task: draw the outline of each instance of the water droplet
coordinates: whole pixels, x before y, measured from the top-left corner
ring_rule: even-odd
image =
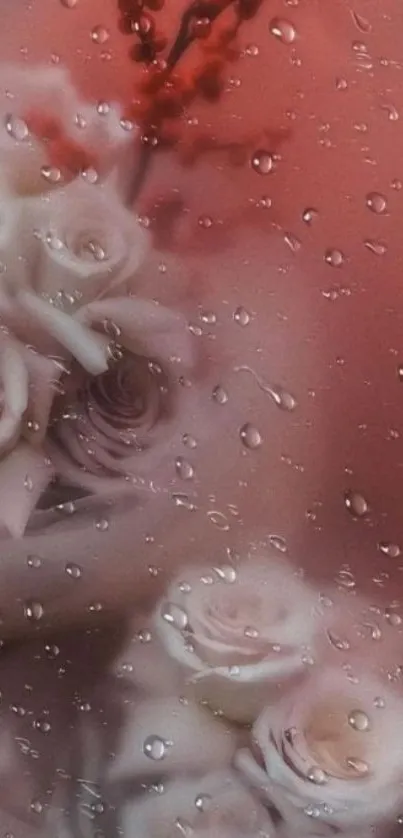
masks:
[[[232,584],[236,581],[237,577],[237,571],[233,566],[229,565],[218,567],[214,567],[213,569],[221,581]]]
[[[274,170],[274,156],[269,151],[261,149],[257,149],[253,154],[251,158],[251,165],[254,171],[262,175],[266,175],[270,173]]]
[[[325,253],[325,259],[326,263],[333,267],[341,267],[344,261],[344,255],[340,250],[336,249],[328,249]]]
[[[175,468],[178,475],[181,479],[185,480],[189,480],[193,479],[194,475],[194,469],[192,465],[182,457],[180,456],[175,459]]]
[[[372,27],[369,21],[364,17],[362,15],[351,9],[350,12],[354,22],[356,26],[361,32],[368,33],[372,31]]]
[[[41,814],[43,810],[43,804],[38,800],[33,800],[30,805],[31,810],[37,814]]]
[[[21,142],[27,139],[29,135],[28,127],[26,123],[22,118],[16,117],[11,114],[7,114],[5,117],[5,125],[7,133],[15,140]]]
[[[294,42],[295,38],[296,40],[297,33],[292,23],[286,20],[278,18],[274,18],[270,21],[269,28],[270,33],[280,40],[283,43],[288,45]]]
[[[370,192],[366,197],[366,202],[367,206],[370,210],[376,214],[382,214],[386,212],[387,208],[387,200],[385,196],[380,193],[376,192]]]
[[[346,762],[347,766],[355,771],[356,774],[360,776],[364,776],[368,774],[369,771],[369,767],[367,762],[357,757],[347,757]]]
[[[313,783],[317,785],[322,785],[326,784],[328,780],[328,776],[326,774],[323,769],[318,766],[313,766],[308,770],[307,775],[308,779]]]
[[[31,492],[33,489],[33,482],[32,478],[28,475],[26,475],[24,479],[24,489],[25,487],[26,491]]]
[[[307,208],[303,211],[302,215],[302,219],[307,225],[311,225],[315,219],[318,215],[318,211],[316,209],[312,208]]]
[[[29,601],[24,604],[24,616],[28,619],[32,621],[40,621],[44,614],[44,609],[41,603],[36,601]]]
[[[356,730],[360,732],[365,732],[370,730],[370,721],[368,715],[363,711],[358,709],[351,711],[348,717],[348,721],[351,727]]]
[[[258,429],[250,423],[246,423],[241,427],[240,432],[240,437],[243,444],[246,448],[251,449],[255,449],[259,447],[262,443],[262,438],[260,433]]]
[[[277,406],[282,410],[291,412],[296,408],[297,402],[293,395],[287,391],[280,387],[270,387],[265,386],[265,389],[272,397]]]
[[[223,531],[227,531],[230,529],[228,521],[224,514],[217,510],[211,510],[207,512],[207,516],[211,523],[215,525],[217,529]]]
[[[401,553],[401,549],[399,545],[395,543],[387,541],[380,541],[377,546],[380,552],[389,557],[394,559],[399,557]]]
[[[72,563],[68,563],[65,568],[66,574],[72,578],[76,579],[80,578],[82,574],[82,570],[81,567],[76,564]]]
[[[163,619],[172,626],[180,631],[184,631],[188,625],[188,615],[182,608],[174,603],[169,602],[163,605],[161,613]]]
[[[166,755],[167,747],[167,743],[160,737],[156,735],[150,735],[144,740],[143,747],[143,751],[146,756],[155,761],[160,761],[164,759]]]
[[[286,553],[288,548],[287,547],[286,541],[284,537],[273,534],[269,536],[269,542],[271,546],[272,546],[277,550],[282,553]]]
[[[355,578],[353,574],[350,570],[346,568],[342,568],[337,575],[335,580],[338,584],[347,589],[354,589],[356,586],[356,582]]]
[[[388,249],[385,244],[377,240],[372,239],[364,240],[364,244],[367,249],[373,253],[378,256],[384,255]]]
[[[102,532],[108,531],[109,527],[109,523],[108,519],[104,518],[97,520],[95,524],[96,529]]]
[[[68,9],[72,9],[75,8],[78,4],[78,0],[61,0],[61,5],[66,8]]]
[[[212,799],[211,795],[207,794],[198,794],[195,800],[195,806],[199,811],[204,812],[209,808]]]
[[[402,618],[399,614],[394,611],[387,610],[385,613],[385,616],[391,626],[395,627],[399,627],[402,623]]]
[[[364,496],[358,492],[354,491],[346,491],[344,498],[345,506],[352,515],[358,517],[362,517],[366,515],[369,511],[369,506]]]
[[[102,45],[106,43],[109,40],[110,34],[109,30],[104,26],[100,25],[95,25],[91,31],[91,38],[94,43]]]
[[[212,227],[214,222],[212,217],[208,215],[203,215],[198,218],[198,224],[201,228],[206,230],[211,228]]]
[[[192,435],[185,433],[182,437],[182,444],[191,449],[195,449],[197,446],[197,441]]]
[[[340,651],[348,651],[350,648],[350,644],[348,640],[339,636],[334,632],[329,629],[326,633],[329,640],[333,647]]]
[[[208,325],[215,325],[217,322],[217,317],[215,313],[211,311],[201,311],[200,314],[200,318],[202,322]]]
[[[213,400],[218,404],[223,405],[227,403],[228,399],[228,394],[221,385],[217,385],[213,390],[212,395]]]
[[[41,567],[42,561],[40,557],[36,555],[32,554],[27,556],[27,563],[28,567],[32,568],[37,569]]]
[[[234,318],[235,322],[242,326],[245,326],[249,324],[251,317],[248,311],[244,307],[240,306],[235,310],[234,314]]]
[[[62,174],[59,168],[50,166],[43,166],[41,169],[41,174],[44,179],[48,182],[52,184],[56,184],[60,182],[62,178]]]

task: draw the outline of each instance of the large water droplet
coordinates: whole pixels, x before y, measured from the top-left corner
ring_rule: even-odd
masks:
[[[344,256],[342,252],[338,249],[332,248],[334,249],[328,249],[325,253],[325,259],[326,263],[333,267],[341,267],[344,261]]]
[[[254,170],[259,174],[266,175],[272,172],[274,168],[274,157],[269,151],[261,149],[257,149],[253,154],[251,160],[251,165]]]
[[[185,480],[189,480],[193,479],[194,475],[194,469],[192,465],[186,460],[180,456],[175,459],[175,468],[178,475],[181,479]]]
[[[351,711],[348,717],[348,721],[351,727],[355,730],[361,732],[365,732],[370,730],[370,721],[368,715],[364,711],[357,709]]]
[[[358,517],[362,517],[366,515],[369,511],[369,507],[368,503],[363,495],[358,492],[350,490],[346,492],[344,497],[345,505],[349,512],[354,516]]]
[[[68,563],[65,568],[66,574],[71,577],[71,578],[76,579],[80,578],[82,574],[82,570],[81,567],[76,564],[72,563]]]
[[[212,393],[212,397],[215,402],[220,405],[226,404],[228,400],[228,395],[225,389],[220,385],[214,387]]]
[[[380,193],[376,192],[370,192],[366,197],[366,202],[367,206],[370,210],[376,214],[382,214],[386,212],[387,208],[387,200],[385,196]]]
[[[246,448],[251,449],[255,449],[259,447],[262,443],[262,438],[260,433],[258,429],[250,423],[245,423],[240,430],[240,436],[242,443]]]
[[[346,763],[349,768],[353,769],[355,773],[359,776],[364,776],[368,774],[369,770],[369,766],[367,762],[357,757],[351,757],[346,758]]]
[[[27,558],[27,563],[28,567],[36,569],[40,568],[42,564],[42,561],[40,557],[36,555],[32,554],[29,554]]]
[[[313,766],[308,770],[307,775],[308,779],[313,783],[317,785],[322,785],[326,784],[328,780],[328,776],[326,774],[323,769],[318,766]]]
[[[40,602],[34,601],[29,601],[24,604],[24,616],[28,619],[35,622],[41,620],[44,614],[44,610],[43,606]]]
[[[184,631],[188,625],[188,615],[182,608],[174,603],[169,602],[163,605],[161,613],[163,619],[169,624],[180,631]]]
[[[151,759],[156,761],[160,761],[164,759],[166,755],[167,749],[167,745],[166,741],[159,736],[151,734],[144,740],[143,747],[143,751],[145,755]]]
[[[401,549],[399,545],[395,543],[387,541],[382,541],[377,544],[379,550],[385,555],[389,557],[394,559],[399,557],[401,553]]]
[[[386,254],[387,248],[385,244],[377,240],[372,239],[368,239],[364,241],[365,247],[370,251],[376,255],[379,256]]]
[[[296,39],[297,33],[295,28],[292,23],[284,19],[276,17],[271,20],[269,26],[270,33],[283,43],[289,45]]]
[[[245,326],[249,324],[251,317],[249,313],[243,306],[239,306],[234,313],[234,318],[235,322],[242,326]]]
[[[212,799],[211,795],[207,794],[198,794],[195,800],[195,806],[199,811],[204,812],[209,808]]]
[[[95,25],[91,31],[91,38],[94,43],[101,45],[105,44],[109,40],[110,34],[109,30],[105,26],[99,25]]]
[[[7,114],[5,118],[5,125],[7,133],[15,140],[20,142],[25,140],[28,138],[29,134],[28,126],[24,120],[11,114]]]

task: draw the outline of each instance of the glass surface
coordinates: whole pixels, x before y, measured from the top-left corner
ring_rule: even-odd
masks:
[[[1,620],[0,835],[22,838],[39,835],[145,838],[319,838],[338,834],[356,838],[399,835],[403,821],[402,550],[402,257],[402,9],[396,0],[236,0],[15,0],[2,3],[0,86],[0,612]]]

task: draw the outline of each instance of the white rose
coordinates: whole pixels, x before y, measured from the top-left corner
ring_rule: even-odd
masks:
[[[203,569],[187,568],[171,585],[155,612],[155,627],[161,641],[171,658],[178,663],[198,696],[231,718],[241,721],[252,721],[266,703],[279,697],[285,684],[291,679],[302,675],[311,659],[317,624],[317,593],[295,575],[291,567],[266,557],[258,560],[252,559],[232,568]]]
[[[245,788],[232,772],[218,772],[209,774],[199,779],[187,780],[176,780],[166,785],[163,792],[149,792],[124,806],[121,816],[122,834],[128,838],[133,835],[137,838],[179,838],[185,834],[190,834],[196,838],[274,838],[276,832],[267,810]]]
[[[24,196],[45,192],[76,176],[79,172],[91,168],[101,176],[127,161],[126,157],[136,133],[121,117],[120,111],[114,104],[97,107],[81,100],[77,94],[68,71],[60,67],[25,67],[21,65],[0,64],[0,184],[7,193]]]
[[[29,258],[34,266],[34,286],[36,290],[54,297],[59,293],[76,301],[76,305],[90,302],[107,290],[109,297],[114,289],[119,289],[118,293],[124,293],[123,283],[132,278],[142,263],[148,248],[148,236],[133,212],[126,208],[109,185],[92,185],[76,180],[65,188],[25,203],[25,214],[24,225]]]
[[[343,667],[326,670],[306,682],[305,686],[287,696],[279,703],[264,710],[252,728],[258,760],[244,749],[236,756],[236,765],[279,811],[289,828],[298,830],[300,834],[328,835],[339,829],[361,829],[391,820],[400,812],[402,804],[403,756],[401,745],[403,738],[403,699],[381,680],[377,680],[366,673],[354,678]]]

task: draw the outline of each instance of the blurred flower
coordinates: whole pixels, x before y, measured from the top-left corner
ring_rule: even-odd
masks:
[[[397,816],[401,808],[401,786],[403,774],[403,758],[400,745],[403,733],[403,699],[382,681],[365,674],[354,678],[343,669],[328,669],[307,681],[303,688],[293,692],[275,706],[269,706],[263,711],[253,727],[255,754],[241,749],[236,758],[237,766],[281,814],[288,828],[301,834],[330,835],[339,830],[354,830],[377,825]]]
[[[121,815],[123,835],[135,835],[139,838],[173,838],[185,834],[190,834],[196,838],[273,838],[276,833],[275,828],[267,811],[241,783],[233,773],[219,772],[208,774],[200,779],[178,779],[166,785],[162,793],[147,793],[142,798],[126,803]]]
[[[186,568],[170,586],[155,614],[156,629],[163,645],[172,659],[181,667],[198,696],[229,717],[241,721],[251,721],[268,702],[280,696],[283,688],[291,679],[302,675],[310,662],[318,621],[316,592],[296,576],[291,567],[268,558],[246,561],[235,567],[209,569]]]

